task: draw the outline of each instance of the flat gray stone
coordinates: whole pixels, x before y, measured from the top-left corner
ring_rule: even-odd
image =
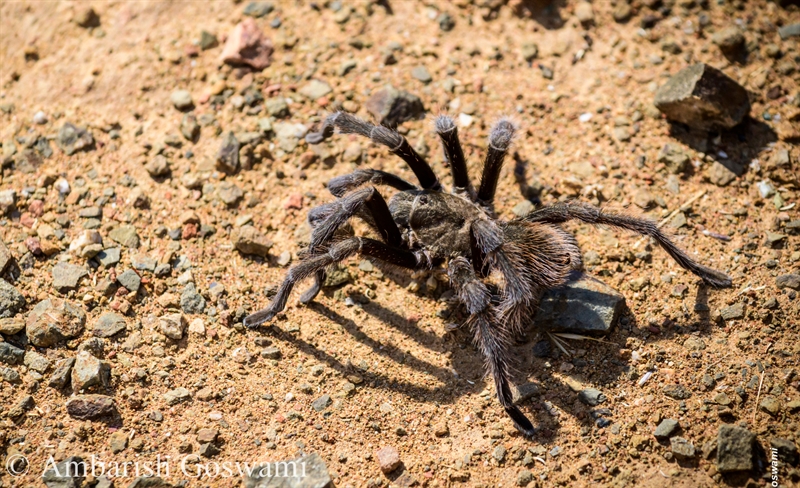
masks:
[[[140,240],[135,227],[131,225],[122,225],[109,232],[109,237],[119,244],[129,248],[138,248],[139,246]]]
[[[332,486],[332,481],[324,460],[316,452],[306,456],[295,459],[293,464],[288,464],[289,473],[288,477],[282,468],[281,473],[276,473],[276,466],[283,466],[280,462],[257,466],[244,480],[244,488],[327,488]],[[296,466],[298,474],[304,465],[305,468],[305,476],[292,476],[292,466]]]
[[[50,366],[51,362],[44,356],[40,354],[34,350],[27,350],[23,360],[23,364],[30,369],[39,373],[45,373]]]
[[[592,388],[588,388],[579,392],[578,397],[581,402],[587,405],[592,406],[596,406],[606,401],[607,397],[603,393],[596,389]]]
[[[126,329],[126,323],[124,317],[118,313],[110,312],[106,312],[100,316],[94,326],[92,331],[95,336],[104,338],[111,337]]]
[[[88,276],[89,272],[85,267],[64,262],[59,262],[52,268],[53,286],[58,292],[63,293],[77,289],[79,283],[82,278]]]
[[[332,92],[332,89],[329,84],[323,81],[315,79],[311,79],[310,82],[298,90],[298,93],[312,100],[316,100],[325,96]]]
[[[0,277],[0,318],[10,318],[15,316],[26,306],[26,301],[23,295],[12,285]]]
[[[696,450],[693,444],[684,438],[680,437],[674,437],[670,439],[671,450],[676,459],[681,460],[687,460],[695,457]]]
[[[800,23],[793,24],[787,25],[778,29],[779,34],[782,40],[788,39],[792,37],[796,37],[800,36]]]
[[[743,87],[720,71],[705,64],[700,63],[683,69],[671,77],[666,83],[657,90],[655,97],[655,106],[671,120],[685,124],[697,129],[710,130],[721,128],[731,128],[740,123],[750,110],[750,104],[747,92]]]
[[[129,269],[124,271],[124,272],[117,276],[117,280],[120,284],[131,292],[134,293],[138,292],[139,288],[141,285],[141,277],[133,270]]]
[[[10,263],[14,261],[14,258],[11,252],[6,245],[1,239],[0,241],[0,275],[4,273],[8,267]]]
[[[575,272],[571,277],[570,282],[559,288],[548,290],[542,297],[535,319],[537,325],[547,329],[556,331],[560,330],[581,332],[592,331],[606,332],[610,330],[617,320],[624,306],[625,301],[623,296],[615,290],[597,279],[581,273]]]
[[[679,428],[679,422],[675,420],[671,419],[663,419],[654,432],[654,436],[659,439],[665,439],[670,437],[676,433]]]
[[[95,257],[96,260],[105,267],[109,267],[120,263],[121,253],[119,248],[109,248],[99,252]]]
[[[163,397],[168,405],[174,405],[191,399],[191,393],[187,389],[183,387],[179,387],[164,394]]]
[[[750,471],[753,467],[754,446],[755,440],[755,434],[746,429],[733,425],[725,424],[720,426],[718,433],[717,444],[717,458],[716,463],[718,472],[725,473],[739,471]]]
[[[325,394],[312,402],[312,407],[315,411],[320,412],[324,411],[328,406],[332,403],[330,395]]]
[[[430,73],[426,67],[421,65],[412,69],[411,73],[412,77],[425,84],[432,82],[432,77]]]
[[[800,274],[787,274],[776,277],[775,281],[777,286],[779,289],[786,288],[790,288],[796,290],[800,290]]]
[[[237,172],[240,166],[239,157],[240,144],[233,132],[229,131],[223,140],[216,157],[216,168],[230,174]]]
[[[745,306],[743,302],[739,302],[724,308],[720,310],[721,317],[725,320],[733,320],[743,318],[745,313]]]

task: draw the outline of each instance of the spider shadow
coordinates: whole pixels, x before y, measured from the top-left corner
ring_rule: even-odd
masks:
[[[474,364],[469,368],[460,369],[456,367],[450,369],[439,367],[405,352],[394,346],[384,344],[368,335],[355,321],[344,316],[323,304],[313,301],[307,307],[335,323],[356,340],[370,348],[372,352],[394,362],[430,375],[446,386],[429,388],[411,382],[395,379],[384,373],[372,370],[364,371],[341,361],[303,339],[274,327],[268,328],[264,332],[325,363],[334,370],[343,375],[357,373],[363,376],[367,384],[374,388],[381,388],[410,397],[423,402],[451,403],[461,396],[476,393],[483,387],[476,382],[471,383],[464,378],[472,378],[476,369]],[[438,342],[442,342],[434,334],[425,333],[418,328],[416,332],[410,326],[405,332],[416,336],[419,342],[419,332],[424,333],[423,337],[433,337]],[[442,353],[448,352],[446,347],[435,349],[428,344],[429,349]],[[456,365],[463,361],[454,361]]]
[[[682,143],[699,152],[708,154],[716,161],[724,166],[738,177],[742,176],[746,172],[751,160],[758,156],[766,146],[778,140],[777,134],[768,124],[747,116],[744,121],[735,127],[721,132],[710,132],[695,130],[683,124],[672,122],[669,127],[670,135]],[[719,152],[724,152],[727,157],[723,157]],[[718,142],[714,145],[712,141]]]

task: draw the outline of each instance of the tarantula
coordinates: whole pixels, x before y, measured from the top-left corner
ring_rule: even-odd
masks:
[[[501,167],[515,133],[515,126],[508,120],[500,119],[491,130],[488,150],[479,187],[476,191],[470,181],[464,156],[453,120],[445,115],[437,117],[435,126],[452,173],[453,189],[447,193],[427,162],[413,149],[402,135],[386,127],[375,126],[343,111],[327,116],[318,132],[306,135],[307,143],[316,144],[332,136],[337,127],[341,133],[361,135],[387,147],[409,165],[419,182],[419,187],[383,170],[363,169],[331,180],[326,187],[338,199],[311,209],[308,216],[312,232],[309,246],[300,262],[291,267],[268,307],[245,318],[243,323],[251,329],[268,321],[285,308],[289,294],[298,281],[313,276],[315,282],[300,298],[301,303],[311,302],[321,290],[327,267],[357,253],[408,269],[430,269],[445,264],[452,287],[469,314],[466,324],[471,328],[476,346],[483,352],[488,372],[493,377],[499,402],[521,432],[529,437],[534,435],[534,426],[513,402],[510,382],[511,338],[522,331],[523,323],[532,316],[540,294],[547,289],[563,285],[571,271],[582,268],[581,255],[575,238],[560,227],[561,223],[574,219],[593,224],[606,224],[650,236],[679,264],[713,286],[729,286],[731,281],[725,274],[696,263],[670,241],[653,222],[628,216],[611,214],[584,203],[560,203],[540,208],[520,218],[504,221],[494,217],[493,203]],[[353,217],[359,217],[380,235],[381,240],[359,236],[343,237],[336,232]],[[398,190],[387,203],[374,185],[385,185]]]

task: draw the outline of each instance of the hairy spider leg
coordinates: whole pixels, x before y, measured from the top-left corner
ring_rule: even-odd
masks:
[[[361,169],[349,174],[344,175],[333,178],[328,182],[327,187],[331,194],[337,197],[342,197],[347,193],[360,187],[367,183],[375,185],[384,185],[402,191],[417,190],[418,187],[393,174],[379,170],[369,169]]]
[[[335,243],[323,254],[312,255],[308,257],[289,269],[285,278],[268,307],[246,317],[243,322],[246,327],[254,328],[270,320],[285,308],[289,296],[295,284],[332,264],[343,260],[357,253],[375,258],[401,267],[413,269],[419,267],[419,260],[413,252],[389,246],[377,240],[359,237],[353,237]]]
[[[699,264],[693,260],[672,242],[658,227],[655,223],[649,220],[604,212],[598,208],[584,203],[559,203],[533,211],[522,219],[526,221],[533,222],[562,223],[573,219],[592,224],[603,224],[621,228],[651,237],[681,266],[703,279],[707,283],[716,287],[729,287],[732,283],[730,277],[721,272]]]
[[[361,135],[387,147],[395,154],[405,161],[415,174],[423,189],[440,190],[441,184],[429,164],[416,152],[402,135],[393,130],[386,127],[373,125],[359,118],[344,112],[337,112],[327,117],[324,121],[318,132],[307,134],[306,141],[310,144],[317,144],[332,136],[336,127],[343,133],[352,133]]]
[[[493,127],[490,134],[488,151],[484,164],[481,181],[477,196],[478,200],[490,206],[494,199],[501,170],[504,160],[513,139],[516,129],[510,120],[504,118],[498,121]]]
[[[452,118],[441,114],[435,121],[436,132],[440,137],[445,157],[450,165],[453,179],[453,193],[466,193],[473,202],[475,199],[475,193],[470,181],[463,151],[458,136],[458,130]]]
[[[497,313],[491,305],[491,296],[486,284],[481,281],[466,258],[460,256],[450,260],[448,270],[451,283],[459,298],[465,305],[470,315],[467,322],[473,333],[476,346],[482,351],[488,371],[494,380],[498,399],[506,412],[511,418],[517,428],[531,438],[536,432],[530,421],[513,402],[513,396],[509,380],[510,373],[508,364],[510,340],[506,329],[497,322]]]

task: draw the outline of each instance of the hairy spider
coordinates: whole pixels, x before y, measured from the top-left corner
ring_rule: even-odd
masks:
[[[510,121],[501,118],[492,129],[480,184],[476,192],[471,183],[454,121],[446,116],[439,116],[434,123],[452,172],[453,189],[447,194],[429,165],[409,144],[403,136],[386,127],[373,125],[347,113],[339,112],[326,117],[319,132],[307,134],[306,141],[314,145],[332,136],[336,127],[342,133],[359,134],[387,147],[409,165],[419,182],[419,187],[387,172],[365,169],[332,179],[327,188],[338,199],[312,209],[307,216],[312,229],[310,244],[299,263],[291,267],[268,307],[245,318],[244,323],[250,329],[270,320],[285,307],[290,292],[298,281],[313,276],[315,282],[299,299],[304,304],[316,298],[324,281],[326,267],[358,253],[398,266],[411,269],[429,269],[445,264],[452,287],[469,314],[466,324],[471,328],[476,346],[483,352],[488,372],[493,377],[499,401],[518,429],[527,436],[535,434],[533,425],[513,402],[510,384],[511,338],[533,314],[538,298],[544,290],[564,284],[571,271],[583,267],[576,239],[557,224],[574,219],[589,223],[610,225],[652,237],[676,262],[712,286],[728,286],[732,283],[725,274],[696,263],[670,241],[653,222],[628,216],[611,214],[584,203],[558,203],[535,210],[523,217],[505,221],[495,218],[493,202],[502,164],[514,136],[515,128]],[[359,217],[380,234],[381,240],[358,236],[342,237],[336,231],[353,217]],[[385,185],[399,190],[387,203],[374,185]]]

